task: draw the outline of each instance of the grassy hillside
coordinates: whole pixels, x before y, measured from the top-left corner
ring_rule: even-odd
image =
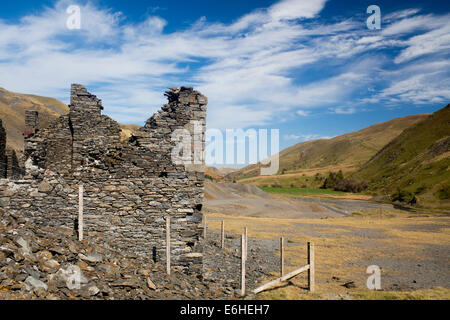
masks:
[[[346,134],[330,139],[326,139],[303,142],[288,148],[280,152],[280,162],[279,173],[287,174],[298,173],[309,175],[313,175],[330,171],[336,171],[340,169],[344,172],[355,171],[370,159],[379,150],[390,141],[401,133],[405,129],[429,116],[429,114],[422,114],[394,119],[390,121],[374,125],[356,132]],[[260,171],[260,166],[257,164],[248,166],[236,172],[227,175],[227,179],[234,180],[246,179],[258,176]],[[259,179],[269,180],[278,179],[284,180],[288,177],[277,176],[279,177],[262,177],[250,180],[254,182]]]
[[[8,91],[0,87],[0,117],[3,121],[3,126],[5,127],[7,134],[7,147],[20,151],[23,150],[23,145],[24,119],[26,110],[37,110],[40,116],[39,117],[40,127],[47,126],[49,122],[63,114],[67,114],[69,110],[68,106],[56,99],[25,94],[21,94]]]
[[[357,179],[363,179],[369,182],[369,190],[388,195],[396,194],[408,202],[414,195],[421,202],[425,204],[438,199],[441,203],[448,203],[450,199],[450,104],[427,118],[410,127],[384,147],[375,155],[359,170],[352,175]],[[401,193],[397,194],[400,189]]]

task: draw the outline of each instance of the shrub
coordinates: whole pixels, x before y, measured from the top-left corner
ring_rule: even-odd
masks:
[[[343,178],[334,188],[334,190],[339,191],[357,193],[359,193],[367,189],[367,184],[365,181],[359,182],[354,180],[344,179]]]
[[[274,183],[270,186],[273,188],[281,188],[282,186],[278,183]]]
[[[332,189],[336,191],[348,192],[357,193],[364,191],[368,186],[366,181],[359,182],[354,180],[345,179],[341,170],[338,173],[330,172],[328,176],[325,180],[321,188],[324,189]]]
[[[391,195],[390,199],[394,202],[396,201],[404,203],[416,203],[416,199],[414,195],[410,192],[405,190],[397,189],[397,191]]]
[[[331,172],[330,171],[328,176],[325,180],[324,183],[321,188],[326,189],[334,189],[338,184],[340,182],[344,179],[342,171],[341,170],[337,173]]]
[[[416,189],[415,194],[420,194],[424,192],[424,190],[425,192],[427,188],[426,185],[422,185],[420,186]]]
[[[437,192],[437,197],[441,200],[449,200],[450,198],[450,186],[446,185],[448,186],[444,186],[439,190]]]

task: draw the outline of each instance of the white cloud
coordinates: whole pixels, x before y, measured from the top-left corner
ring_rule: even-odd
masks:
[[[447,19],[449,19],[447,23],[439,28],[431,31],[424,34],[418,35],[411,38],[407,41],[408,47],[401,52],[401,53],[395,60],[396,63],[401,63],[427,54],[441,52],[445,52],[449,53],[450,47],[450,14]]]
[[[323,8],[325,4],[326,0],[282,0],[272,6],[269,10],[270,16],[276,21],[286,19],[311,18],[315,17]]]
[[[396,11],[383,16],[383,20],[387,22],[397,21],[398,20],[412,16],[420,12],[420,9],[418,8],[410,8],[412,9],[407,9],[399,11]]]
[[[282,137],[286,140],[298,140],[302,137],[300,135],[290,134],[286,135],[285,135]]]
[[[383,37],[379,36],[367,36],[369,37],[364,37],[357,40],[357,43],[360,44],[370,44],[376,42],[377,42],[383,39]]]
[[[391,24],[387,27],[382,30],[382,34],[386,36],[393,35],[399,35],[409,33],[419,29],[426,30],[431,29],[437,25],[432,15],[427,15],[425,16],[418,16],[409,18],[401,19],[401,20]]]
[[[402,103],[421,104],[446,104],[450,99],[450,80],[448,76],[448,71],[450,67],[450,62],[447,60],[433,60],[429,61],[425,60],[417,64],[413,64],[398,70],[384,72],[384,76],[390,80],[389,85],[374,96],[374,102],[381,102],[391,104],[402,102]]]
[[[236,106],[232,105],[222,106],[212,108],[208,107],[208,117],[207,121],[209,127],[222,129],[229,128],[229,129],[236,128],[247,128],[271,123],[274,119],[273,112],[269,109],[257,110],[259,109],[254,109],[248,106],[238,105]],[[208,99],[209,106],[211,104]]]
[[[288,134],[283,136],[283,138],[286,140],[305,141],[309,141],[323,139],[330,139],[334,137],[328,136],[324,136],[317,134]]]
[[[374,51],[386,48],[402,49],[395,61],[400,64],[419,58],[445,54],[449,47],[448,16],[418,15],[419,11],[414,9],[391,13],[388,17],[390,24],[377,35],[361,27],[360,21],[350,19],[328,24],[316,19],[326,4],[325,0],[303,1],[286,0],[278,2],[269,7],[252,11],[229,24],[210,22],[204,17],[182,30],[169,33],[166,28],[168,21],[156,16],[148,16],[142,23],[129,23],[121,13],[89,3],[81,6],[82,30],[67,30],[66,25],[68,0],[61,0],[52,8],[46,8],[40,13],[24,17],[16,24],[0,21],[0,86],[14,91],[53,96],[67,101],[70,83],[77,82],[89,86],[104,101],[105,112],[122,122],[143,122],[164,103],[163,91],[167,87],[191,85],[209,97],[208,122],[209,127],[226,128],[256,126],[281,121],[294,112],[301,116],[309,115],[312,108],[327,109],[342,105],[347,106],[332,109],[338,113],[359,112],[356,101],[363,92],[376,83],[385,85],[364,101],[425,101],[427,97],[434,100],[447,98],[448,75],[442,72],[419,77],[423,70],[409,69],[394,75],[382,71],[387,59],[385,55]],[[324,70],[318,73],[307,71],[311,66]],[[393,81],[386,89],[387,79]],[[422,86],[414,91],[413,84]]]
[[[304,117],[308,116],[310,113],[310,112],[303,110],[297,110],[296,113],[298,115]]]
[[[335,107],[337,108],[333,108],[329,109],[334,113],[339,114],[353,114],[357,112],[357,111],[355,107]]]

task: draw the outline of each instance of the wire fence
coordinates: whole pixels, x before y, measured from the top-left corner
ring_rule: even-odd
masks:
[[[285,246],[287,242],[285,237],[279,237],[279,244],[280,262],[279,267],[280,277],[277,278],[253,290],[252,293],[256,294],[272,288],[304,272],[308,272],[308,288],[310,292],[315,292],[315,246],[313,242],[309,241],[304,243],[307,248],[307,264],[286,274],[285,269]],[[248,227],[244,226],[241,236],[240,254],[241,264],[241,278],[240,282],[241,286],[240,291],[241,296],[243,297],[247,294],[246,287],[246,276],[247,272],[246,267],[246,263],[248,259]],[[226,236],[225,227],[226,223],[225,220],[220,220],[220,248],[225,250],[225,240]],[[203,224],[203,238],[205,242],[208,237],[208,219],[204,215]],[[301,243],[296,242],[296,245],[300,245]],[[220,219],[213,219],[213,221],[217,221]]]

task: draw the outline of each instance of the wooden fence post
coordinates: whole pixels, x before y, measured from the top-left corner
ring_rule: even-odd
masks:
[[[245,259],[247,262],[248,258],[248,228],[246,227],[244,228],[245,240],[245,246],[246,250],[245,254],[246,252]]]
[[[314,258],[315,260],[314,253],[314,245],[312,242],[308,242],[308,262],[309,266],[308,273],[308,283],[310,293],[315,291],[315,267]]]
[[[166,271],[169,276],[171,272],[171,259],[170,254],[171,256],[170,247],[170,217],[167,217],[166,220]]]
[[[281,277],[284,276],[285,272],[284,267],[284,237],[281,237],[280,240],[280,259]]]
[[[245,236],[243,233],[241,236],[241,296],[245,296],[246,290],[245,285],[246,279],[245,281],[246,275],[246,258],[245,260],[246,254],[246,245]]]
[[[226,221],[222,220],[221,227],[221,248],[224,249],[225,245],[225,222]]]
[[[83,212],[84,206],[83,201],[84,201],[83,197],[84,193],[84,187],[83,185],[79,185],[79,197],[78,224],[78,231],[79,241],[83,241]]]

